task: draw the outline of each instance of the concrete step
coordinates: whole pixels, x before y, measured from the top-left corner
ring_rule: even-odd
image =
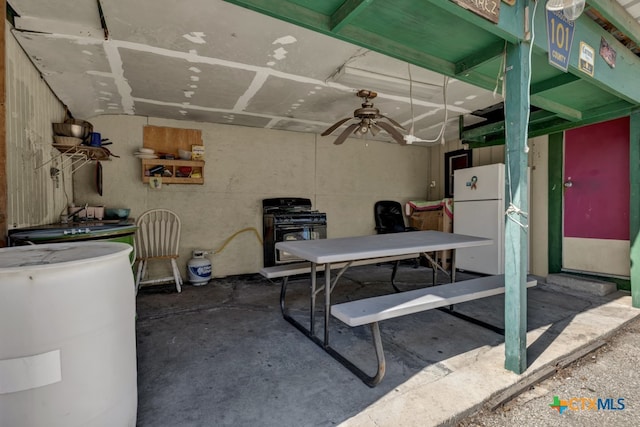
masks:
[[[547,276],[546,281],[547,285],[556,286],[569,290],[573,290],[600,296],[604,296],[616,291],[617,287],[615,283],[607,282],[595,279],[585,278],[563,273],[556,274],[551,274]]]

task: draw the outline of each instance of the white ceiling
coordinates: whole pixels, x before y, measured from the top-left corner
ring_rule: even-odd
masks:
[[[20,17],[15,20],[16,27],[13,33],[52,89],[77,119],[87,119],[104,114],[124,114],[305,132],[320,133],[341,118],[350,117],[362,101],[354,95],[358,89],[367,89],[379,92],[373,104],[384,114],[410,128],[413,120],[417,138],[436,139],[444,120],[443,77],[411,65],[411,76],[414,83],[412,113],[408,84],[409,70],[407,64],[315,32],[218,0],[193,0],[186,2],[171,0],[100,0],[108,35],[106,41],[96,0],[9,0],[10,4]],[[467,116],[472,111],[502,102],[500,95],[451,79],[447,86],[448,124],[445,136],[447,140],[458,139],[458,116],[466,114],[465,125],[482,120]],[[334,76],[346,64],[355,68],[396,77],[406,82],[394,89],[363,76],[353,83]],[[346,124],[326,139],[331,143]],[[386,133],[381,133],[374,139],[391,140]],[[428,83],[423,90],[418,82]]]

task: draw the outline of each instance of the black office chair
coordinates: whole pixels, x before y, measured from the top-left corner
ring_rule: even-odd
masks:
[[[416,231],[415,228],[405,226],[404,218],[401,205],[399,202],[387,200],[377,201],[374,206],[374,210],[375,228],[378,234],[383,234],[410,231]]]
[[[405,226],[404,217],[402,210],[402,206],[399,202],[387,200],[383,200],[375,202],[374,209],[375,229],[378,234],[398,233],[399,232],[417,231],[416,228]],[[391,284],[396,292],[400,292],[399,288],[395,285],[395,278],[400,262],[395,260],[391,278]],[[419,258],[414,259],[414,268],[419,267]]]

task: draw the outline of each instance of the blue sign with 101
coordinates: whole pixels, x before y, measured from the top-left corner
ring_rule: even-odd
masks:
[[[571,49],[574,33],[574,22],[565,17],[562,11],[552,11],[546,10],[546,15],[549,63],[554,66],[566,72],[568,68]]]

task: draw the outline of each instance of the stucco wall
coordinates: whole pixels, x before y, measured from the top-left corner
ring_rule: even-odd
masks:
[[[95,188],[95,165],[85,166],[74,175],[74,200],[77,205],[84,204],[131,208],[131,216],[136,217],[148,209],[162,207],[174,210],[183,219],[180,265],[183,272],[193,249],[217,250],[234,232],[252,226],[262,235],[261,201],[265,198],[284,196],[306,197],[311,199],[314,208],[328,213],[328,237],[374,234],[373,204],[379,199],[393,199],[403,203],[411,199],[425,199],[429,168],[430,148],[351,139],[339,146],[332,145],[332,140],[311,134],[192,122],[181,122],[132,116],[101,116],[89,119],[95,131],[114,142],[108,149],[120,157],[103,163],[103,197],[98,195]],[[180,128],[201,129],[206,152],[205,185],[163,185],[160,190],[154,190],[142,183],[140,160],[131,155],[141,145],[144,125],[166,126]],[[245,232],[234,238],[221,252],[211,256],[214,277],[257,272],[262,267],[262,247],[253,232]]]
[[[372,234],[374,230],[372,207],[376,200],[393,199],[403,203],[411,199],[433,200],[443,197],[444,153],[462,148],[458,141],[432,147],[406,146],[354,139],[335,147],[330,140],[311,134],[191,122],[180,122],[132,116],[101,116],[90,119],[96,131],[115,143],[108,148],[121,157],[103,163],[104,187],[102,198],[95,191],[95,167],[88,164],[74,175],[76,205],[86,203],[118,207],[130,207],[135,218],[147,209],[164,207],[177,211],[183,222],[180,265],[183,272],[193,249],[217,250],[236,231],[252,226],[262,235],[261,201],[265,198],[283,196],[309,197],[315,209],[328,213],[328,237]],[[131,154],[142,145],[142,128],[147,125],[201,129],[206,150],[205,185],[164,185],[161,190],[153,190],[141,182],[140,161]],[[547,137],[541,137],[530,141],[531,183],[530,272],[545,277],[548,271],[547,252]],[[219,253],[211,256],[215,277],[256,272],[262,265],[262,247],[253,232],[243,232],[236,237]],[[474,150],[474,166],[504,161],[504,145]],[[436,187],[429,188],[430,181],[436,181]]]

